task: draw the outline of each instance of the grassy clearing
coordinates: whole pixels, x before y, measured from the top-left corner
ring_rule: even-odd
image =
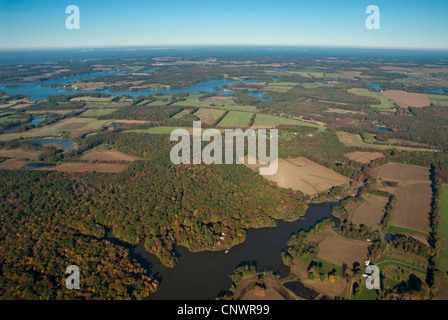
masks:
[[[103,143],[87,151],[87,152],[92,151],[102,152],[111,151],[116,151],[116,147],[108,144]]]
[[[431,104],[432,103],[436,106],[448,106],[448,96],[446,95],[428,94]]]
[[[140,102],[136,105],[140,105],[141,106],[149,103],[153,101],[151,100],[144,100]]]
[[[315,78],[324,78],[325,74],[322,72],[308,72],[309,75]]]
[[[371,105],[371,107],[373,107],[383,109],[391,109],[395,108],[393,102],[388,99],[378,92],[369,91],[368,89],[362,88],[352,88],[347,90],[349,91],[347,92],[360,96],[371,97],[376,99],[380,101],[380,104],[376,105]]]
[[[269,115],[257,113],[253,126],[267,126],[274,127],[283,124],[289,125],[306,126],[315,127],[324,130],[324,127],[298,120]]]
[[[144,105],[147,106],[152,106],[150,107],[159,106],[163,106],[167,104],[169,102],[162,100],[155,100],[157,101],[150,102]]]
[[[343,276],[343,271],[342,267],[331,263],[322,259],[311,259],[310,254],[306,254],[294,258],[294,263],[292,267],[291,272],[299,277],[301,282],[308,287],[312,288],[329,296],[333,297],[335,296],[346,297],[348,290],[348,283]],[[308,276],[308,272],[307,270],[312,260],[322,265],[317,271],[315,268],[315,278],[311,280]],[[328,278],[328,273],[334,270],[336,270],[335,278],[336,282],[331,282]]]
[[[386,261],[391,260],[398,261],[409,265],[414,266],[419,270],[427,268],[428,262],[426,258],[422,257],[412,254],[406,253],[397,249],[393,248],[389,245],[387,245],[381,257],[381,261],[375,261],[376,264],[378,264],[382,261]],[[380,264],[380,269],[382,269],[388,265],[395,265],[395,262],[386,262]]]
[[[181,118],[186,115],[192,112],[193,109],[185,109],[181,111],[174,115],[172,118]]]
[[[439,267],[438,265],[439,270],[440,270],[445,273],[448,272],[448,250],[447,248],[443,248],[445,249],[441,250],[439,257]]]
[[[224,127],[247,127],[249,124],[250,119],[252,118],[253,114],[248,112],[235,111],[231,111],[219,122],[219,126]]]
[[[267,86],[263,88],[263,91],[286,92],[290,90],[290,89],[298,86],[299,85],[298,83],[288,82],[272,82],[274,83],[269,83]]]
[[[206,108],[210,109],[210,108],[227,110],[234,111],[238,111],[255,112],[256,108],[255,106],[241,106],[235,104],[232,97],[229,96],[225,98],[227,99],[221,98],[218,99],[213,97],[202,100],[199,100],[201,94],[192,94],[184,101],[178,101],[172,105],[179,106],[188,106],[202,108]]]
[[[240,111],[251,112],[251,113],[255,112],[256,108],[256,106],[248,106],[228,105],[223,107],[218,107],[216,108],[225,110],[234,111]]]
[[[442,187],[441,196],[441,209],[440,213],[441,217],[440,230],[441,235],[443,238],[447,243],[448,245],[448,186],[444,186],[446,187]]]
[[[359,134],[350,133],[341,131],[337,131],[336,133],[341,143],[348,147],[357,147],[371,149],[385,150],[386,149],[393,149],[409,151],[424,151],[433,152],[438,150],[432,149],[419,148],[411,147],[406,147],[387,145],[371,144],[365,143]]]
[[[299,86],[301,86],[307,89],[312,89],[320,87],[330,87],[334,85],[326,84],[325,84],[321,82],[315,82],[313,83],[304,83]]]
[[[425,236],[427,236],[427,233],[420,231],[410,229],[396,226],[390,225],[389,225],[387,229],[387,232],[394,233],[410,233],[417,234]]]
[[[94,71],[101,72],[109,72],[113,70],[109,67],[97,67],[93,69]]]
[[[440,235],[442,238],[443,244],[443,248],[441,251],[439,258],[439,269],[445,272],[448,272],[448,186],[444,186],[446,187],[442,187],[441,194],[441,202],[440,213],[441,217],[440,224]]]
[[[27,120],[28,119],[17,114],[11,114],[8,112],[4,112],[6,113],[0,113],[0,123],[4,124],[9,123],[16,123],[18,122]]]
[[[105,109],[89,109],[84,112],[81,116],[82,117],[95,118],[101,116],[110,114],[117,110],[117,108],[109,108]]]
[[[377,292],[373,289],[368,289],[364,283],[361,287],[361,291],[357,294],[356,295],[352,295],[352,300],[376,300],[378,296]]]

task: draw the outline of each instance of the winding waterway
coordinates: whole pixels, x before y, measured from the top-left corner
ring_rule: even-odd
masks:
[[[104,76],[110,76],[125,73],[129,73],[129,71],[118,71],[116,72],[98,73],[86,75],[80,75],[68,78],[62,78],[54,80],[46,80],[41,83],[9,84],[0,84],[0,90],[12,95],[27,95],[30,99],[35,101],[48,99],[46,98],[50,96],[65,95],[70,95],[82,93],[102,93],[112,95],[127,95],[135,98],[144,95],[154,95],[155,93],[170,94],[174,94],[188,92],[200,92],[215,93],[221,95],[230,95],[238,92],[217,90],[215,87],[220,87],[234,83],[246,83],[262,81],[267,81],[263,79],[256,80],[252,79],[248,80],[210,80],[198,83],[185,88],[158,90],[145,90],[131,91],[125,90],[121,91],[99,90],[88,91],[72,90],[67,90],[60,88],[46,85],[60,85],[68,83],[72,83],[82,79],[86,79]],[[271,101],[263,96],[263,92],[243,92],[247,95],[260,98],[265,101]],[[154,70],[147,70],[139,72],[154,72]],[[276,78],[271,79],[275,80]]]
[[[112,232],[108,232],[107,239],[114,243],[128,248],[132,257],[138,261],[160,281],[160,285],[156,293],[149,298],[155,300],[198,300],[215,299],[220,293],[229,289],[231,285],[230,275],[238,266],[250,263],[256,265],[257,270],[272,270],[284,277],[289,276],[289,268],[282,263],[281,253],[291,235],[301,230],[308,230],[324,219],[331,218],[331,207],[338,203],[326,203],[322,204],[311,204],[303,218],[294,222],[279,221],[275,228],[252,229],[248,230],[246,242],[231,248],[228,254],[222,251],[216,252],[207,251],[194,253],[183,247],[176,247],[179,256],[178,263],[175,268],[165,268],[156,257],[145,250],[143,242],[135,247],[125,245],[112,237]]]

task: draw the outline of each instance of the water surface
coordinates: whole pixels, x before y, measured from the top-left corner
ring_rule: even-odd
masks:
[[[337,203],[326,203],[324,204],[311,204],[305,217],[295,222],[278,221],[276,228],[252,229],[248,230],[247,238],[245,242],[230,249],[228,253],[222,251],[214,252],[209,251],[193,253],[182,247],[175,248],[179,255],[178,264],[173,268],[165,268],[155,256],[146,252],[142,242],[135,247],[126,246],[130,251],[131,255],[160,280],[159,290],[149,298],[156,300],[164,299],[183,300],[196,299],[200,300],[215,299],[220,293],[229,289],[231,285],[230,275],[238,266],[250,263],[256,265],[258,271],[270,269],[284,277],[289,276],[289,268],[282,263],[281,253],[291,235],[301,230],[308,230],[324,219],[331,218],[331,207]],[[120,242],[114,239],[109,231],[108,239],[115,243],[120,244]]]
[[[64,150],[72,150],[72,148],[71,148],[74,142],[74,140],[55,139],[41,139],[43,140],[34,141],[35,144],[40,145],[57,144],[61,146]]]

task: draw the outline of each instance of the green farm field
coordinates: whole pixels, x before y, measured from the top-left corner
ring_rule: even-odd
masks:
[[[369,91],[368,89],[362,88],[352,88],[347,90],[349,91],[347,92],[360,96],[371,97],[376,99],[380,101],[380,104],[375,105],[371,105],[371,107],[373,107],[383,109],[392,109],[394,108],[394,104],[388,99],[384,97],[381,93],[377,92]]]
[[[430,94],[428,94],[428,96],[430,100],[431,103],[436,106],[448,106],[448,96],[446,95]]]
[[[253,114],[248,112],[234,111],[229,111],[229,113],[220,121],[218,125],[222,127],[247,127],[249,124],[250,119],[252,118]]]
[[[82,113],[81,117],[95,118],[101,116],[110,114],[117,110],[117,108],[107,108],[105,109],[89,109]]]

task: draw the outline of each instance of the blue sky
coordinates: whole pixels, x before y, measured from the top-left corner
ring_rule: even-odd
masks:
[[[54,48],[118,46],[197,45],[287,45],[416,48],[433,48],[448,49],[448,0],[366,0],[278,0],[274,1],[254,0],[159,0],[155,1],[149,0],[107,0],[62,0],[44,1],[0,0],[0,49],[35,48]],[[365,27],[366,7],[372,4],[380,8],[380,30],[369,30]],[[72,4],[80,8],[80,30],[68,30],[65,26],[66,15],[65,8]]]

